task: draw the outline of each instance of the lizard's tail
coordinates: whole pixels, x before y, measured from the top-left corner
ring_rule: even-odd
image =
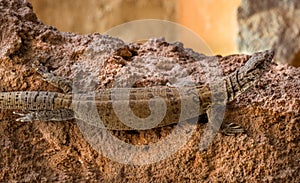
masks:
[[[245,65],[237,69],[237,70],[226,77],[225,77],[224,81],[226,85],[227,96],[227,100],[230,101],[234,100],[235,98],[241,94],[250,87],[257,81],[258,81],[263,73],[270,67],[272,59],[273,59],[274,55],[274,51],[272,50],[264,50],[266,51],[258,52],[254,53],[246,63]]]
[[[71,104],[72,100],[71,99],[72,96],[67,94],[63,94],[54,92],[32,91],[22,91],[18,92],[0,92],[0,109],[12,109],[31,110],[35,111],[36,110],[54,110],[60,108],[68,108]]]

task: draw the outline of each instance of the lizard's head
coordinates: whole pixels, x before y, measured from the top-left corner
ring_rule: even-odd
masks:
[[[257,81],[258,81],[263,73],[271,66],[271,62],[274,56],[274,51],[272,50],[264,50],[266,51],[258,52],[254,53],[246,63],[245,65],[239,68],[233,73],[230,74],[226,80],[227,90],[229,90],[228,95],[228,100],[231,101],[239,95],[250,87]]]
[[[257,77],[257,74],[261,73],[269,67],[274,56],[274,50],[270,49],[272,50],[266,50],[261,52],[257,52],[252,55],[251,57],[246,63],[240,70],[240,72],[244,72],[244,74],[251,76],[252,71],[254,75],[254,77]]]

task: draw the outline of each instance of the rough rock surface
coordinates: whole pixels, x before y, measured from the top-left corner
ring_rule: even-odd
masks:
[[[239,7],[238,14],[238,23],[239,27],[238,44],[240,51],[249,51],[249,52],[257,50],[272,48],[276,49],[276,57],[278,62],[283,63],[287,63],[296,66],[300,66],[300,17],[300,1],[298,0],[277,1],[273,0],[256,1],[248,0],[242,0],[241,6]]]
[[[278,66],[274,65],[269,72],[263,75],[256,87],[247,91],[236,100],[228,105],[224,120],[236,123],[245,127],[247,133],[232,137],[218,134],[210,146],[203,152],[197,147],[206,124],[199,124],[197,130],[187,144],[176,153],[170,157],[157,163],[140,166],[122,164],[112,161],[93,149],[85,140],[77,124],[73,121],[61,122],[34,122],[26,123],[16,122],[10,110],[0,110],[0,182],[16,181],[21,182],[85,181],[92,180],[102,182],[213,182],[221,181],[234,182],[300,182],[300,149],[300,101],[299,97],[300,85],[300,69],[289,66]],[[42,65],[57,74],[78,81],[78,85],[87,83],[93,86],[87,90],[111,87],[120,75],[125,75],[125,79],[119,79],[121,85],[130,79],[131,68],[138,72],[140,67],[157,69],[162,68],[153,57],[165,58],[166,63],[174,63],[183,67],[183,72],[176,77],[170,77],[178,71],[170,69],[166,76],[152,72],[134,82],[127,83],[136,87],[182,83],[175,78],[188,78],[201,83],[204,78],[203,70],[195,67],[196,60],[208,61],[208,57],[183,48],[180,43],[168,43],[160,39],[154,39],[144,43],[134,43],[126,45],[122,40],[97,34],[83,36],[70,33],[61,33],[52,27],[46,26],[37,19],[30,4],[25,1],[11,0],[0,0],[0,65],[1,91],[38,90],[55,91],[59,90],[43,81],[33,68],[31,64]],[[111,131],[116,136],[127,143],[138,144],[146,144],[156,142],[166,137],[175,126],[169,126],[145,131]],[[233,71],[248,59],[249,55],[233,55],[224,57],[219,56],[213,57],[218,60],[225,75]],[[82,83],[83,78],[76,78],[77,74],[87,73],[94,76],[94,80],[86,80]],[[149,64],[145,66],[138,63],[139,60]]]

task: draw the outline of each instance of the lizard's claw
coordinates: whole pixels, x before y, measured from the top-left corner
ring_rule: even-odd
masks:
[[[222,130],[222,134],[223,133],[226,135],[231,136],[236,135],[236,134],[245,132],[245,131],[242,127],[238,125],[233,123],[228,123],[230,124],[223,124]]]
[[[19,113],[14,111],[13,114],[15,114],[21,116],[21,117],[16,119],[16,121],[25,122],[31,122],[35,120],[36,118],[35,112],[30,112],[26,114],[22,113]]]

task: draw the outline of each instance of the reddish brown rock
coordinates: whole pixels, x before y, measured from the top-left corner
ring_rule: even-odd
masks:
[[[247,133],[232,137],[218,134],[211,145],[203,152],[197,147],[206,124],[200,124],[196,132],[185,146],[169,158],[156,163],[140,166],[122,164],[112,161],[93,149],[86,141],[77,125],[74,121],[62,122],[32,122],[24,123],[16,122],[10,110],[0,110],[1,121],[0,126],[0,182],[16,181],[20,182],[45,181],[81,181],[96,180],[100,182],[211,182],[223,181],[234,182],[259,182],[263,181],[278,182],[299,182],[300,169],[299,164],[300,103],[299,99],[300,83],[300,70],[293,67],[273,65],[271,70],[263,75],[257,86],[247,91],[228,106],[224,120],[240,124],[245,127]],[[133,85],[137,87],[179,83],[187,78],[199,83],[204,82],[204,70],[196,67],[196,61],[206,61],[207,57],[183,48],[179,43],[168,43],[161,39],[154,39],[144,43],[133,43],[126,45],[122,40],[97,34],[89,35],[78,35],[71,33],[61,33],[52,27],[46,26],[37,19],[29,3],[15,0],[0,0],[0,29],[1,33],[0,50],[0,65],[1,91],[37,90],[60,91],[42,80],[32,67],[32,63],[49,69],[58,75],[73,79],[80,74],[87,73],[95,77],[93,81],[85,78],[75,78],[79,84],[92,84],[93,88],[83,88],[89,90],[112,87],[117,80],[122,85]],[[143,144],[154,143],[164,138],[171,132],[174,126],[170,126],[146,131],[117,131],[111,132],[125,142],[135,144]],[[213,57],[218,60],[225,75],[239,67],[250,57],[246,55],[232,55],[224,57]],[[176,69],[158,73],[161,63],[151,57],[166,58],[166,63],[180,64],[184,72],[179,73],[174,77]],[[144,69],[154,68],[153,72],[149,70],[148,75],[130,83],[130,73],[144,74]],[[121,74],[126,77],[120,79]]]

